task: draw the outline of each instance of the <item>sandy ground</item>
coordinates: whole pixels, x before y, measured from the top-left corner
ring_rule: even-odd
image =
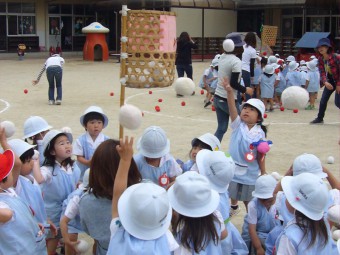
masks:
[[[71,127],[75,138],[85,131],[78,120],[88,106],[95,105],[102,107],[109,119],[109,124],[104,133],[113,138],[118,138],[119,132],[118,113],[119,109],[120,87],[119,79],[120,65],[115,59],[111,59],[107,62],[83,62],[81,53],[64,54],[65,61],[63,83],[63,101],[61,106],[49,105],[47,95],[48,83],[44,74],[38,86],[32,87],[31,82],[39,72],[46,58],[46,54],[28,54],[23,61],[18,61],[16,54],[0,54],[0,121],[7,120],[13,121],[17,128],[14,138],[21,138],[23,134],[23,123],[29,116],[36,115],[44,117],[50,125],[58,129],[65,126]],[[312,153],[318,156],[325,165],[339,178],[339,111],[334,105],[334,93],[329,102],[324,125],[312,125],[308,123],[316,117],[317,111],[309,111],[301,110],[296,114],[289,110],[282,112],[278,110],[268,114],[264,124],[268,124],[268,139],[273,141],[273,145],[266,158],[266,172],[276,171],[282,174],[288,169],[295,157],[305,152]],[[214,133],[217,125],[215,113],[210,108],[204,109],[203,104],[204,96],[200,95],[200,88],[196,87],[196,95],[182,98],[176,98],[173,87],[151,89],[153,93],[149,94],[149,89],[136,89],[126,88],[126,102],[137,106],[145,113],[141,127],[134,131],[124,130],[124,134],[140,137],[144,129],[151,125],[158,125],[165,130],[171,142],[171,152],[175,158],[187,161],[192,139],[207,132]],[[204,62],[193,62],[195,84],[197,84],[205,68],[209,67],[209,61]],[[231,221],[241,230],[246,208],[242,208],[242,212]],[[222,150],[228,150],[230,133],[229,128],[222,142]],[[335,156],[335,164],[327,164],[327,156]],[[160,105],[161,111],[157,113],[154,109],[156,105]],[[181,107],[181,101],[185,101],[186,105]],[[159,103],[158,98],[163,98],[163,102]],[[110,92],[114,92],[114,96],[110,96]],[[23,93],[26,88],[28,93]]]

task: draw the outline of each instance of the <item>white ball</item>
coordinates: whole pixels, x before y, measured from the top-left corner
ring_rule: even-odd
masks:
[[[327,163],[330,164],[334,164],[334,162],[335,160],[333,156],[329,156],[327,159]]]
[[[173,84],[177,95],[178,94],[185,96],[188,96],[193,94],[195,87],[195,83],[190,78],[184,77],[179,77],[181,78],[177,78]]]
[[[90,246],[87,241],[83,240],[79,240],[79,242],[76,246],[76,248],[77,252],[81,253],[85,253],[90,247]]]
[[[340,240],[340,230],[336,230],[332,232],[332,236],[333,240],[338,241],[336,240]]]
[[[129,104],[125,104],[120,108],[119,115],[119,121],[121,125],[125,128],[132,130],[138,129],[140,127],[142,120],[142,113],[140,110],[140,109],[133,105]]]
[[[16,130],[16,128],[13,122],[9,121],[4,121],[0,123],[0,126],[4,128],[5,130],[5,134],[7,138],[12,137],[14,134]]]
[[[309,98],[309,93],[305,89],[298,86],[292,86],[287,88],[283,91],[281,96],[282,102],[283,107],[287,109],[293,110],[294,109],[304,109],[306,106],[308,102]]]

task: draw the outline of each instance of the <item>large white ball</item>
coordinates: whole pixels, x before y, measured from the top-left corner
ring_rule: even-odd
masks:
[[[81,253],[85,253],[90,247],[89,243],[87,241],[83,240],[79,240],[79,242],[76,246],[76,248],[77,252]]]
[[[5,136],[8,138],[13,136],[16,130],[16,128],[13,122],[9,121],[4,121],[0,123],[0,126],[4,128],[5,130]]]
[[[305,89],[298,86],[293,86],[286,88],[282,93],[281,98],[283,107],[284,107],[291,110],[296,109],[304,109],[306,106],[308,102],[309,98],[309,93]]]
[[[119,121],[121,125],[125,128],[132,130],[138,129],[140,127],[142,120],[142,113],[140,110],[140,109],[133,105],[129,104],[125,104],[120,108],[119,115]]]
[[[177,95],[178,94],[185,96],[188,96],[193,94],[195,87],[195,83],[190,78],[184,77],[179,77],[181,78],[177,78],[173,84]]]

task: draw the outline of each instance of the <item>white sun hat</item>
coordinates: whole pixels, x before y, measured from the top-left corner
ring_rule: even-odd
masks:
[[[209,180],[204,176],[194,171],[189,171],[177,177],[175,183],[169,188],[168,193],[169,200],[171,205],[175,211],[182,215],[195,218],[202,217],[209,215],[215,211],[219,204],[220,198],[218,192],[212,189],[211,188]]]
[[[270,74],[274,74],[275,70],[273,65],[271,64],[267,64],[264,69],[264,73]]]
[[[293,71],[296,70],[299,65],[296,61],[291,61],[288,66],[289,67],[289,71]]]
[[[265,108],[264,104],[261,100],[253,98],[249,99],[246,102],[242,103],[241,108],[242,109],[245,104],[248,104],[254,107],[260,111],[262,119],[264,118]]]
[[[268,60],[268,64],[278,63],[277,62],[277,58],[274,56],[269,56]]]
[[[49,125],[46,120],[39,116],[31,116],[25,121],[24,126],[24,135],[22,139],[26,139],[31,137],[41,132],[46,131],[52,128],[53,127]]]
[[[258,177],[255,183],[255,189],[252,193],[252,196],[257,198],[264,199],[272,198],[274,190],[277,184],[277,182],[273,176],[271,175],[263,175],[259,177]]]
[[[143,133],[137,144],[137,149],[144,157],[153,158],[159,158],[164,156],[169,153],[170,149],[170,142],[166,135],[165,131],[161,128],[158,126],[151,126],[147,128],[146,128]]]
[[[92,112],[95,113],[97,113],[103,116],[104,120],[103,127],[105,128],[108,124],[108,119],[106,115],[104,113],[101,107],[97,106],[91,106],[89,107],[85,110],[83,115],[80,118],[80,122],[83,127],[84,125],[84,123],[83,123],[85,115]]]
[[[19,157],[23,154],[30,149],[34,148],[35,146],[36,145],[31,145],[24,141],[20,139],[12,139],[8,141],[8,145],[9,145],[11,149],[17,157]]]
[[[275,69],[276,69],[280,67],[280,65],[276,63],[272,63],[271,65],[273,66],[274,70],[275,73]]]
[[[317,62],[317,61],[312,60],[308,62],[307,61],[306,65],[311,71],[315,71],[316,70]]]
[[[221,144],[217,137],[214,135],[210,133],[206,133],[197,138],[194,138],[191,143],[192,147],[197,140],[199,140],[204,143],[210,146],[212,151],[220,150],[221,148]]]
[[[225,153],[221,151],[212,151],[203,149],[198,152],[196,159],[196,163],[200,174],[206,176],[210,182],[211,187],[219,193],[223,193],[227,192],[230,183],[234,175],[235,169],[235,164],[231,157],[227,157]]]
[[[317,58],[315,57],[317,56],[313,55],[311,57],[310,55],[310,60],[313,60]]]
[[[286,61],[291,62],[291,61],[295,61],[295,57],[291,55],[287,57],[286,60]]]
[[[310,173],[303,173],[296,176],[286,176],[281,180],[282,188],[290,205],[297,210],[309,218],[316,221],[322,219],[324,212],[329,200],[329,193],[328,189],[326,185],[322,180],[322,179],[315,175]]]
[[[42,145],[43,153],[45,153],[45,150],[49,147],[51,140],[55,138],[57,136],[61,134],[67,136],[71,144],[72,142],[72,134],[62,132],[58,130],[51,130],[47,132],[42,141]]]
[[[328,176],[327,173],[323,172],[323,169],[322,164],[319,158],[312,154],[305,153],[296,157],[293,163],[293,175],[295,176],[306,172],[311,173],[318,176],[320,178],[325,178]]]
[[[127,232],[131,235],[142,240],[153,240],[158,238],[165,234],[169,228],[172,216],[172,209],[170,205],[167,193],[165,189],[153,183],[140,183],[131,186],[124,191],[118,202],[118,210],[120,221]]]

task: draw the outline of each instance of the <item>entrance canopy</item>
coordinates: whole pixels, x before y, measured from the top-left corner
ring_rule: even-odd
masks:
[[[329,36],[330,34],[330,32],[306,32],[296,44],[295,47],[300,48],[316,48],[318,42],[321,38],[325,38]]]

